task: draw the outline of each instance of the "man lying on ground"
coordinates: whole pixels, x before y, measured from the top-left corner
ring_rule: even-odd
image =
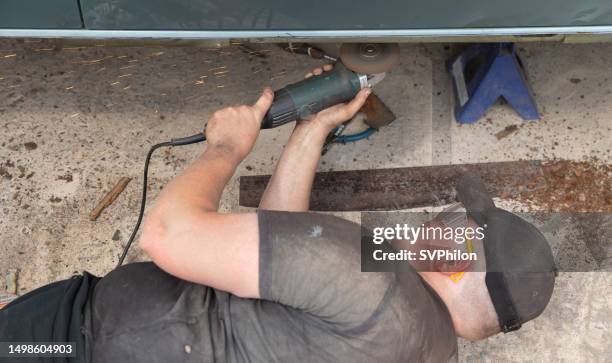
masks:
[[[71,361],[114,362],[442,362],[456,359],[458,336],[476,341],[503,331],[511,331],[542,313],[550,298],[554,283],[552,258],[546,241],[535,228],[513,214],[497,209],[477,179],[465,178],[458,187],[460,200],[467,209],[469,225],[488,225],[483,239],[473,241],[476,249],[486,252],[486,269],[462,268],[466,273],[458,281],[449,278],[449,268],[420,270],[405,264],[390,272],[361,272],[361,226],[333,216],[308,212],[310,193],[323,143],[331,130],[355,116],[370,92],[365,88],[351,102],[332,107],[309,119],[297,123],[264,194],[258,211],[247,213],[218,213],[220,195],[240,163],[250,152],[260,131],[260,124],[273,100],[273,92],[267,88],[253,106],[228,107],[212,114],[206,130],[208,142],[201,156],[166,186],[146,218],[139,244],[154,262],[127,264],[99,279],[87,274],[46,286],[25,295],[0,311],[0,341],[77,341],[77,356]],[[514,270],[500,263],[507,254]],[[429,248],[425,240],[410,248]],[[501,266],[500,270],[485,272],[490,265]]]

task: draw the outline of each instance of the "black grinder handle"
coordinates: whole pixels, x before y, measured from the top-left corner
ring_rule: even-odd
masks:
[[[359,75],[349,70],[340,63],[336,63],[334,70],[294,83],[276,91],[272,106],[262,121],[262,129],[274,128],[306,117],[332,106],[352,99],[361,89],[367,85],[367,76]]]

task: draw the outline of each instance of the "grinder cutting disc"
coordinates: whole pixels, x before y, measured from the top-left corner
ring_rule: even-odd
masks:
[[[398,44],[392,43],[344,43],[340,49],[340,59],[345,66],[355,72],[363,74],[371,74],[384,73],[398,63],[400,50]]]

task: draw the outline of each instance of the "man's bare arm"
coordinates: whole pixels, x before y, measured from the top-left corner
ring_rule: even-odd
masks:
[[[266,90],[254,106],[231,107],[218,111],[210,118],[207,128],[207,148],[200,158],[166,186],[145,221],[139,244],[159,267],[177,277],[223,290],[244,297],[259,297],[258,267],[258,250],[259,240],[257,218],[256,214],[217,214],[218,204],[223,190],[238,165],[250,152],[259,132],[261,121],[271,104],[273,96],[272,90]]]

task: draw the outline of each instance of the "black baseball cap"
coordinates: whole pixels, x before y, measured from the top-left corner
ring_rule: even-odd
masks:
[[[482,180],[477,175],[466,174],[459,179],[456,186],[457,198],[465,207],[468,215],[474,219],[479,226],[484,227],[484,246],[486,265],[486,273],[485,282],[499,321],[500,329],[505,333],[519,329],[522,324],[539,316],[548,304],[553,292],[556,270],[552,251],[546,239],[536,227],[517,215],[496,207]]]

